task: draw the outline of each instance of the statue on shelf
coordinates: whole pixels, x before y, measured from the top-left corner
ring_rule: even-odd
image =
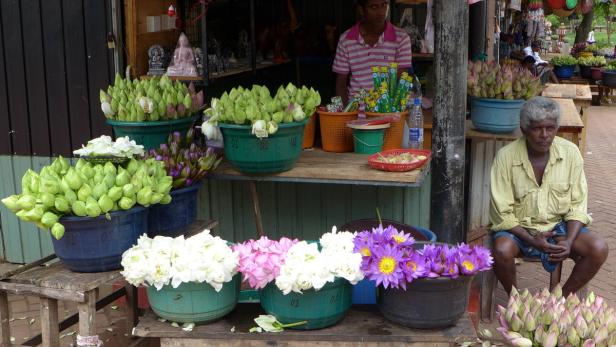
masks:
[[[181,33],[178,40],[178,44],[173,54],[172,60],[167,70],[167,74],[170,76],[182,76],[187,77],[191,76],[193,77],[197,76],[197,71],[195,63],[195,55],[187,37],[184,33]]]
[[[204,55],[202,49],[198,47],[194,49],[196,65],[197,71],[200,76],[203,76],[204,70]]]
[[[238,52],[237,57],[241,59],[246,58],[250,58],[250,46],[247,31],[243,30],[239,32],[238,39]]]
[[[164,62],[164,58],[165,52],[163,48],[159,45],[152,45],[148,50],[148,61],[149,69],[147,75],[150,76],[162,75],[165,73]]]

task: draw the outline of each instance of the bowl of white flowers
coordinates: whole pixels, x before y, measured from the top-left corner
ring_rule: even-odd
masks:
[[[353,234],[349,232],[337,232],[335,226],[332,232],[324,234],[318,242],[312,242],[283,239],[279,241],[272,241],[265,239],[248,241],[243,244],[235,246],[240,254],[240,271],[253,289],[260,289],[260,300],[262,308],[270,315],[275,316],[278,321],[290,328],[307,330],[324,328],[335,324],[343,318],[352,303],[352,286],[364,278],[361,268],[361,254],[353,252]]]
[[[143,285],[147,287],[148,298],[153,311],[161,318],[176,322],[187,323],[204,323],[216,320],[231,312],[238,302],[240,289],[240,277],[237,273],[239,258],[237,253],[230,248],[228,242],[217,236],[213,237],[207,229],[200,233],[186,239],[182,236],[174,238],[159,236],[150,238],[145,235],[141,236],[137,244],[125,252],[122,257],[123,275],[130,284],[137,286]]]

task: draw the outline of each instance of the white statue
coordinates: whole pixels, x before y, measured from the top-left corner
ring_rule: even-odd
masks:
[[[194,52],[188,40],[187,36],[182,32],[178,40],[178,44],[174,52],[172,60],[167,70],[167,75],[172,76],[198,76]]]

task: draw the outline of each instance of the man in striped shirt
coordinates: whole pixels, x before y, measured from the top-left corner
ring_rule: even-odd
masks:
[[[346,104],[350,96],[361,89],[372,89],[373,83],[371,66],[388,66],[393,62],[397,62],[399,71],[407,70],[412,64],[411,42],[406,32],[387,21],[389,6],[389,0],[358,0],[358,7],[363,20],[343,33],[340,37],[332,70],[337,74],[336,85],[336,94],[342,97]]]

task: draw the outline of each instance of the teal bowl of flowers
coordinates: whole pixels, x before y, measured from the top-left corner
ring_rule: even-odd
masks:
[[[241,277],[239,274],[234,276],[230,282],[225,283],[220,291],[216,292],[214,288],[208,283],[198,283],[192,282],[179,284],[178,288],[174,288],[170,285],[165,285],[159,290],[151,286],[147,288],[148,300],[154,312],[160,317],[174,322],[187,323],[205,323],[219,319],[231,312],[235,307],[239,298]]]
[[[352,286],[347,280],[340,278],[336,278],[334,282],[327,283],[320,290],[316,291],[312,289],[304,291],[302,294],[293,292],[286,295],[272,282],[260,291],[260,300],[262,308],[269,314],[275,316],[280,323],[289,324],[305,321],[307,323],[289,328],[293,329],[308,330],[325,328],[334,325],[343,318],[352,303]]]

